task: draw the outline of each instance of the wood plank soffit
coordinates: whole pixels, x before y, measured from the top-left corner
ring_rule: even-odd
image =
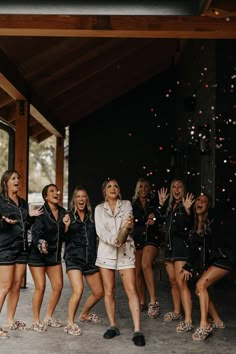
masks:
[[[30,104],[30,114],[43,125],[45,129],[49,130],[51,134],[58,136],[64,136],[64,129],[59,126],[60,125],[56,123],[56,119],[51,118],[49,114],[44,115],[44,114],[39,112],[45,112],[39,98],[35,95],[32,96],[32,93],[26,82],[17,69],[9,60],[8,58],[2,50],[0,50],[0,86],[7,95],[11,98],[16,101],[24,100],[32,103],[36,102],[36,105]],[[9,117],[10,112],[7,116]]]
[[[0,87],[11,97],[15,100],[29,100],[29,89],[25,81],[13,63],[10,62],[8,58],[2,50],[0,50]]]
[[[30,104],[30,112],[31,116],[35,118],[42,126],[52,134],[58,137],[64,136],[64,129],[62,128],[58,129],[53,125],[51,123],[48,119],[46,119],[44,115],[40,113],[38,109],[32,104]]]

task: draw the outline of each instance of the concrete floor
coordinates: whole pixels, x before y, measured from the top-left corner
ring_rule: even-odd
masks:
[[[192,340],[191,333],[181,334],[175,332],[176,323],[171,323],[167,324],[163,322],[163,316],[167,311],[171,310],[171,296],[168,282],[164,270],[161,278],[156,285],[161,306],[161,314],[159,318],[155,319],[150,319],[146,313],[142,313],[142,328],[146,338],[146,347],[135,347],[131,339],[133,328],[126,297],[118,273],[117,276],[117,286],[116,290],[117,302],[117,317],[121,335],[111,340],[107,340],[103,339],[103,334],[108,326],[108,322],[104,308],[103,300],[94,308],[94,312],[101,316],[104,321],[100,324],[80,324],[83,331],[82,335],[78,337],[74,337],[64,333],[62,328],[56,329],[50,327],[46,333],[38,333],[31,331],[10,331],[10,339],[0,339],[0,354],[57,354],[61,353],[66,354],[116,354],[120,353],[127,354],[147,353],[152,354],[189,354],[193,353],[204,354],[236,354],[236,283],[225,279],[214,288],[213,294],[220,313],[226,325],[226,329],[219,329],[214,331],[213,335],[204,342],[196,342]],[[16,319],[24,320],[29,326],[32,321],[31,302],[33,290],[33,283],[30,275],[28,271],[27,278],[27,288],[22,290],[17,312]],[[68,302],[71,292],[70,286],[66,274],[64,278],[65,283],[62,295],[56,310],[55,316],[63,321],[64,325],[66,324]],[[198,326],[199,317],[198,302],[194,295],[193,302],[193,318],[195,326]],[[86,286],[80,306],[80,309],[89,292]],[[3,322],[6,309],[4,308],[1,315],[1,325]],[[46,302],[43,302],[42,315],[44,315]],[[47,300],[49,290],[49,286],[44,299]],[[157,270],[157,278],[159,278],[159,273]]]

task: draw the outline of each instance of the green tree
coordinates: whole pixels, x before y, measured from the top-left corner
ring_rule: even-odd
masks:
[[[52,136],[40,143],[38,143],[30,139],[29,150],[29,192],[40,192],[45,184],[51,183],[55,183],[55,160],[56,140],[54,136]]]
[[[9,136],[7,132],[3,130],[0,129],[0,175],[2,175],[4,171],[8,169],[8,152]]]

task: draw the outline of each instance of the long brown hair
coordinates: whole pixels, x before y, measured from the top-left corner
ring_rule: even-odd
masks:
[[[203,194],[198,195],[196,199],[193,207],[194,215],[194,223],[193,230],[195,230],[195,232],[198,228],[198,216],[196,212],[196,202],[200,196],[205,196],[207,199],[207,206],[206,211],[203,217],[202,231],[205,233],[207,229],[208,225],[208,213],[210,206],[210,197],[206,194],[205,193]]]
[[[20,177],[21,177],[17,170],[6,170],[3,174],[1,178],[0,187],[0,193],[3,193],[4,197],[8,199],[9,198],[8,194],[8,190],[7,183],[13,174],[16,173],[20,179]]]

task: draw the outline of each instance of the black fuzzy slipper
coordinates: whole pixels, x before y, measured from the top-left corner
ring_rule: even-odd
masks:
[[[110,326],[112,327],[109,327],[105,333],[104,332],[103,338],[107,339],[111,339],[115,337],[116,336],[120,335],[120,332],[118,328],[114,326]]]
[[[145,346],[145,338],[142,332],[138,331],[137,331],[133,333],[132,340],[136,346]]]

